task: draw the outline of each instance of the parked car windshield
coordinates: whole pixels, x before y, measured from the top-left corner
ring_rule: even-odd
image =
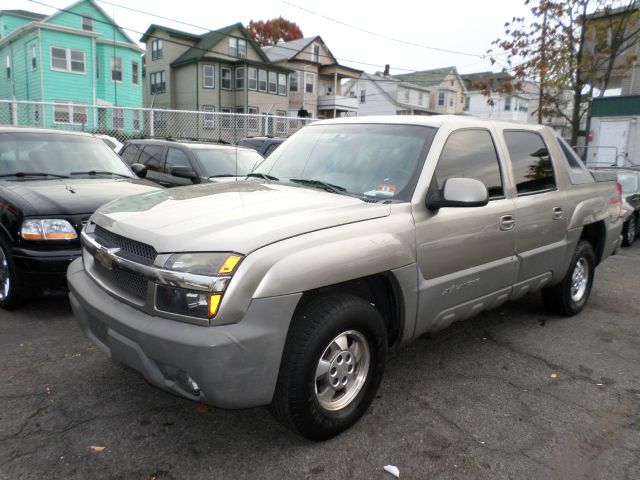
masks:
[[[629,173],[630,174],[624,173],[618,173],[618,180],[622,188],[623,193],[634,193],[640,191],[639,184],[639,176],[635,174]]]
[[[369,197],[408,200],[412,193],[424,160],[426,150],[430,145],[436,130],[435,128],[409,125],[371,124],[328,124],[305,127],[277,149],[253,173],[268,175],[281,181],[288,181],[312,187],[312,181],[322,188],[321,182],[343,189],[348,193]]]
[[[204,170],[206,176],[210,177],[221,176],[245,176],[263,160],[263,157],[256,152],[251,150],[236,148],[196,148],[194,151]]]
[[[110,149],[101,139],[90,137],[42,132],[9,132],[0,134],[0,175],[23,174],[27,176],[32,172],[42,176],[76,176],[88,172],[103,174],[115,174],[119,176],[134,177],[121,158]]]

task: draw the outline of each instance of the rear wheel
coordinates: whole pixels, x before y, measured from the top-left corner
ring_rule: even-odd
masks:
[[[7,309],[11,309],[19,306],[24,301],[20,291],[15,270],[15,266],[10,251],[9,245],[0,237],[0,308]]]
[[[549,311],[567,316],[571,316],[580,312],[585,306],[589,298],[594,279],[595,267],[595,257],[591,243],[580,239],[575,251],[569,268],[565,276],[561,282],[555,285],[542,290],[542,296],[544,305]]]
[[[622,234],[623,236],[622,245],[626,247],[631,246],[634,242],[637,235],[637,216],[634,212],[624,226]]]
[[[385,325],[379,312],[369,303],[357,297],[343,294],[331,294],[314,298],[297,312],[290,330],[282,359],[278,381],[271,408],[275,417],[290,429],[311,440],[325,440],[337,435],[351,426],[364,414],[372,401],[382,378],[387,352],[387,338]]]

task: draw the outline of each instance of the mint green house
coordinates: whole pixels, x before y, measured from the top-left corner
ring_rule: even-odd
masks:
[[[12,123],[50,127],[92,130],[100,128],[133,132],[140,129],[141,112],[134,109],[143,107],[142,74],[142,49],[92,0],[82,0],[49,16],[20,10],[0,10],[0,107],[11,108]],[[55,102],[55,105],[43,104],[20,104],[21,101],[40,102]],[[16,101],[11,105],[1,100]],[[0,124],[4,121],[0,115]]]

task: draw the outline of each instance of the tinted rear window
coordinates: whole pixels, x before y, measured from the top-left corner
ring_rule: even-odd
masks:
[[[552,161],[545,143],[540,135],[534,132],[524,131],[505,131],[504,136],[511,160],[518,195],[532,194],[555,189],[556,184]]]
[[[129,165],[136,162],[140,148],[140,146],[136,144],[131,144],[126,146],[120,155]]]

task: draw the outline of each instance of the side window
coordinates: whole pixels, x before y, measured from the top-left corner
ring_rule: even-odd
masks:
[[[434,175],[438,189],[443,188],[444,182],[449,178],[459,177],[476,179],[484,183],[488,191],[490,199],[504,198],[504,192],[498,156],[490,133],[486,130],[477,129],[455,131],[448,138],[441,154]]]
[[[127,164],[132,164],[136,162],[140,150],[140,146],[136,144],[131,144],[126,146],[120,155]]]
[[[173,167],[180,166],[184,167],[193,168],[186,154],[181,150],[174,148],[169,148],[166,159],[166,164],[165,171],[170,174]]]
[[[164,148],[163,146],[149,145],[145,146],[140,156],[140,162],[146,166],[148,170],[153,171],[160,171],[162,163],[162,158],[161,158]]]
[[[577,155],[562,138],[556,138],[563,152],[568,163],[571,168],[582,168],[582,164]]]
[[[273,143],[269,145],[265,151],[263,156],[266,158],[267,157],[281,144],[275,143]]]
[[[518,195],[531,194],[556,189],[556,182],[552,162],[547,148],[541,136],[535,132],[523,131],[505,131],[504,135],[511,161]]]

